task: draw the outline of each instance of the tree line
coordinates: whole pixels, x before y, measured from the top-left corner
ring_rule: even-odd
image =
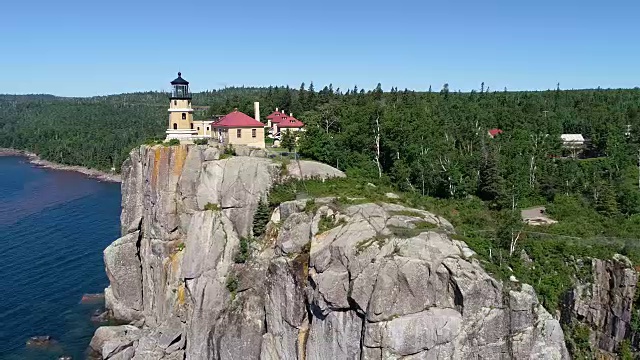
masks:
[[[193,104],[209,107],[199,118],[225,114],[236,108],[253,116],[253,101],[260,101],[264,117],[276,107],[292,114],[307,124],[307,130],[298,144],[300,154],[335,166],[354,175],[392,184],[403,190],[436,197],[460,199],[474,194],[489,202],[494,209],[514,208],[553,199],[556,195],[580,195],[601,212],[607,215],[640,213],[640,176],[638,163],[640,154],[640,89],[623,89],[557,90],[533,92],[488,91],[482,84],[478,90],[465,93],[450,91],[447,83],[438,91],[419,92],[394,88],[384,92],[380,84],[374,89],[334,89],[331,84],[317,91],[313,84],[303,84],[297,89],[286,87],[251,88],[239,87],[195,93]],[[86,98],[59,98],[48,95],[0,96],[0,146],[31,150],[47,160],[102,169],[118,168],[130,149],[150,138],[163,138],[167,119],[167,93],[148,92]],[[589,159],[568,159],[559,138],[561,133],[579,133],[589,139]],[[487,132],[494,127],[504,131],[493,139]]]

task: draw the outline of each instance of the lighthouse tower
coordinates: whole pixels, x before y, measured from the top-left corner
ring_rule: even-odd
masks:
[[[193,137],[197,137],[197,130],[194,129],[193,116],[193,110],[191,104],[192,96],[189,90],[189,82],[182,78],[180,72],[178,72],[178,77],[171,82],[172,88],[170,97],[169,118],[169,125],[166,132],[167,136],[166,140],[177,139],[182,141],[186,140],[190,141]]]

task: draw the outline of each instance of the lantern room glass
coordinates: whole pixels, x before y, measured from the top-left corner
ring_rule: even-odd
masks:
[[[191,98],[191,94],[190,94],[188,85],[173,85],[172,97],[175,98]]]

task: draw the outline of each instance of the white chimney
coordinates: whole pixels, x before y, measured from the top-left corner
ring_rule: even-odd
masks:
[[[292,117],[293,117],[293,114],[291,112],[289,116]]]
[[[259,102],[254,102],[254,109],[255,119],[258,121],[260,121],[260,111]]]
[[[278,112],[279,110],[278,106],[277,108],[276,106],[275,111]]]

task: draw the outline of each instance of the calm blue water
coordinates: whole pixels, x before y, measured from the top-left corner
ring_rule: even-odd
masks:
[[[100,293],[108,284],[101,253],[119,234],[120,190],[119,184],[106,183],[88,178],[78,173],[35,168],[20,157],[0,157],[0,359],[55,359],[62,354],[71,355],[75,359],[83,359],[85,350],[96,327],[90,320],[90,316],[100,305],[79,304],[84,293]],[[59,342],[58,346],[45,351],[26,348],[25,343],[28,338],[36,335],[50,335]]]

